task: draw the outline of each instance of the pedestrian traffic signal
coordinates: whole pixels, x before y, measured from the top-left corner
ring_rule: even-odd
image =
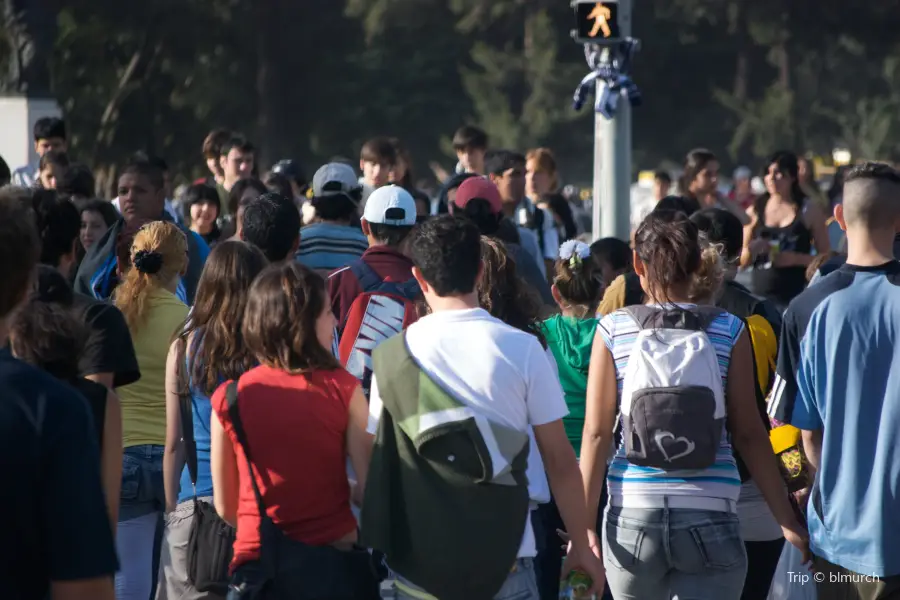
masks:
[[[606,44],[619,41],[620,35],[618,20],[618,5],[617,1],[575,0],[572,3],[576,19],[576,28],[572,33],[573,37],[580,43]]]

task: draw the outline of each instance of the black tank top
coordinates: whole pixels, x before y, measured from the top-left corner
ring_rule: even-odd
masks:
[[[753,292],[771,300],[783,309],[795,297],[806,288],[806,266],[777,267],[765,266],[769,261],[769,257],[763,256],[754,266],[752,277]],[[802,254],[812,254],[812,233],[803,220],[803,207],[799,208],[793,222],[784,227],[770,227],[765,225],[765,210],[769,196],[765,195],[756,200],[754,205],[760,224],[754,237],[778,243],[778,251],[790,251]]]

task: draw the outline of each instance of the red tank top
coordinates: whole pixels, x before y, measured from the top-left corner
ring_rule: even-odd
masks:
[[[317,371],[307,375],[293,375],[261,365],[240,377],[238,404],[254,463],[254,473],[269,515],[287,536],[310,545],[327,545],[354,531],[358,527],[350,508],[350,490],[347,476],[345,442],[349,418],[349,402],[360,381],[344,370]],[[211,398],[212,405],[234,447],[239,475],[238,531],[234,546],[232,568],[259,557],[259,514],[243,449],[237,441],[229,415],[225,393],[227,384],[221,386]]]

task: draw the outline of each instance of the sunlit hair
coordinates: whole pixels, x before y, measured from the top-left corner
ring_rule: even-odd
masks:
[[[538,148],[527,151],[526,161],[534,161],[534,171],[547,174],[549,181],[549,189],[552,193],[558,189],[558,176],[556,160],[551,150],[547,148]]]
[[[321,275],[294,260],[269,266],[257,277],[250,289],[242,328],[245,344],[261,364],[293,374],[307,373],[320,369],[327,370],[341,367],[329,348],[322,347],[317,335],[317,321],[325,310],[329,310],[325,282]]]
[[[150,308],[149,299],[154,292],[167,287],[185,270],[188,260],[187,240],[183,232],[173,224],[161,221],[154,221],[144,225],[135,233],[133,241],[130,245],[129,264],[124,266],[120,257],[119,269],[121,280],[114,293],[114,303],[122,312],[131,331],[136,331],[145,323]]]
[[[688,296],[691,302],[699,304],[714,304],[724,282],[726,269],[723,257],[723,248],[721,244],[710,244],[702,233],[699,237],[701,252],[701,258],[699,268],[695,273],[688,289]]]
[[[511,257],[503,242],[482,235],[481,240],[483,271],[482,276],[478,282],[477,289],[480,305],[494,317],[511,326],[536,336],[545,347],[545,341],[536,324],[540,316],[540,300],[518,275],[515,260]]]
[[[240,241],[225,241],[215,246],[209,256],[200,277],[191,314],[187,319],[180,338],[191,343],[188,362],[188,371],[193,385],[209,397],[223,380],[236,379],[256,364],[256,359],[244,343],[242,328],[249,290],[254,279],[267,266],[268,261],[258,248]]]
[[[707,301],[716,296],[724,278],[724,264],[717,248],[708,244],[694,223],[682,212],[658,210],[647,216],[638,228],[635,235],[635,250],[646,269],[646,278],[650,289],[645,289],[655,302],[669,303],[672,291],[682,285],[691,300]]]

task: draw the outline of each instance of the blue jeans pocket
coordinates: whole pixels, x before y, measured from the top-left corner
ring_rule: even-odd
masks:
[[[120,496],[122,502],[128,504],[148,503],[161,508],[165,502],[162,462],[163,446],[156,446],[147,445],[126,448],[123,454],[123,463]]]
[[[736,517],[733,522],[708,523],[690,527],[689,531],[706,569],[729,570],[738,566],[746,560],[746,550],[740,535],[739,523]]]
[[[138,501],[141,490],[142,468],[141,460],[126,453],[123,456],[123,464],[120,497],[122,501],[131,502]]]

